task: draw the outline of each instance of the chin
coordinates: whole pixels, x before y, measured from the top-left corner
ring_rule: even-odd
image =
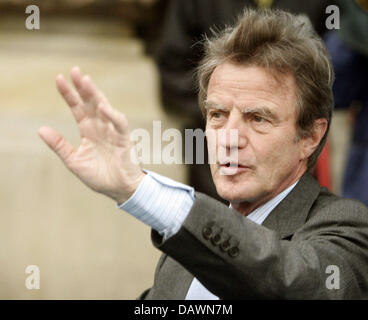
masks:
[[[247,197],[248,199],[246,192],[243,191],[243,192],[237,190],[233,187],[234,188],[229,188],[219,187],[221,188],[217,188],[217,192],[221,198],[233,203],[247,201]]]
[[[216,190],[220,197],[230,202],[238,202],[247,201],[248,198],[254,197],[254,188],[249,188],[249,185],[253,185],[250,180],[245,186],[245,180],[249,180],[244,177],[238,176],[225,176],[227,175],[222,176],[218,175],[214,180],[215,186],[216,186]]]
[[[248,202],[252,202],[256,200],[266,192],[263,188],[253,181],[248,181],[248,183],[244,183],[242,180],[238,181],[233,181],[235,180],[230,181],[228,180],[220,179],[215,182],[217,192],[220,197],[232,203]]]

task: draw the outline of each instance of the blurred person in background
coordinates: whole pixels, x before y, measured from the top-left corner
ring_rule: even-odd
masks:
[[[194,74],[199,62],[203,55],[202,46],[199,44],[204,35],[211,35],[211,29],[221,29],[226,25],[232,23],[245,7],[269,7],[282,9],[298,14],[305,14],[311,21],[318,34],[322,35],[326,30],[325,22],[326,18],[326,7],[331,4],[335,4],[335,1],[323,0],[297,1],[293,0],[172,0],[168,4],[165,20],[162,27],[161,37],[156,45],[157,49],[155,57],[158,66],[160,79],[160,91],[163,107],[170,114],[176,116],[182,129],[189,129],[204,128],[204,120],[198,106],[197,91]],[[199,191],[207,194],[217,199],[222,200],[217,193],[212,181],[207,159],[205,158],[204,164],[190,164],[188,183],[193,186]],[[322,166],[320,161],[316,168],[320,178],[319,182],[330,189],[330,177],[328,164]],[[323,164],[328,161],[325,149],[320,157],[325,160]],[[195,148],[193,148],[193,159],[196,159]]]
[[[339,5],[341,9],[341,23],[339,31],[332,31],[327,34],[325,38],[327,48],[328,48],[335,71],[335,79],[333,90],[336,109],[345,109],[349,108],[349,123],[353,129],[353,134],[347,159],[342,189],[343,195],[345,197],[358,199],[368,205],[368,0],[340,0]]]

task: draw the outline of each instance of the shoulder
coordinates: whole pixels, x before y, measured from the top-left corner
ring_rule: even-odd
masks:
[[[368,237],[368,208],[358,200],[343,198],[330,192],[322,187],[320,193],[314,202],[310,210],[304,225],[298,233],[300,235],[306,236],[307,234],[312,235],[324,235],[347,236],[347,239],[358,235]]]
[[[336,195],[332,193],[325,188],[321,188],[321,191],[313,205],[310,212],[309,218],[317,216],[324,216],[332,218],[346,217],[350,217],[352,219],[363,219],[368,222],[368,208],[361,202],[357,200],[353,199],[344,198]]]

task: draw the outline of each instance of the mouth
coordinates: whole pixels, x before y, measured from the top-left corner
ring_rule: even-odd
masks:
[[[244,166],[238,163],[228,162],[226,163],[220,164],[221,167],[234,168],[247,168],[247,166]]]
[[[234,162],[227,162],[225,163],[221,163],[219,164],[220,168],[220,174],[223,175],[234,175],[238,173],[243,172],[249,169],[250,169],[250,167]]]

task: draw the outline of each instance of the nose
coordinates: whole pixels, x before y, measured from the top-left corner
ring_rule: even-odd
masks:
[[[248,139],[247,138],[247,127],[244,121],[243,116],[241,112],[234,108],[236,110],[232,110],[229,115],[225,125],[219,130],[218,134],[218,138],[219,146],[226,149],[231,152],[234,149],[240,149],[244,148],[247,144]]]

